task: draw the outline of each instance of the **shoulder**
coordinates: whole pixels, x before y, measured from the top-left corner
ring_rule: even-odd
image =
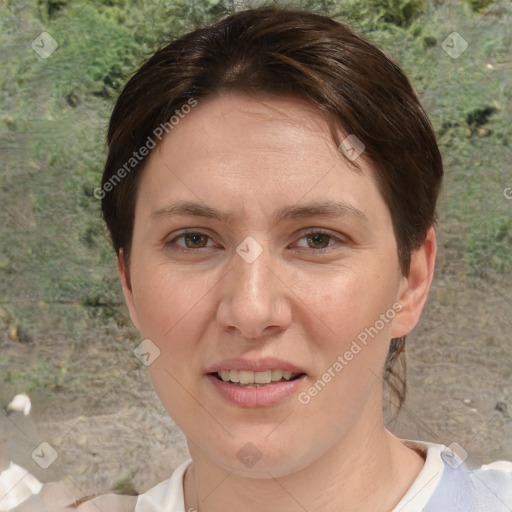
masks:
[[[446,463],[441,480],[425,511],[426,512],[437,511],[439,506],[444,506],[449,503],[453,510],[458,510],[470,512],[481,512],[485,511],[500,512],[509,512],[512,508],[512,464],[503,462],[472,468],[466,467],[459,458],[460,465],[452,464],[458,459],[453,457],[452,462]]]
[[[508,511],[512,510],[512,462],[506,461],[498,461],[469,471],[469,475],[473,484],[478,501],[481,510]]]
[[[174,512],[183,512],[185,507],[184,501],[183,484],[184,475],[186,470],[193,461],[189,459],[176,468],[169,479],[165,480],[142,494],[138,496],[136,507],[134,512],[158,512],[162,510],[171,510]]]
[[[457,444],[449,447],[445,445],[425,442],[400,439],[402,443],[420,453],[425,457],[425,465],[405,495],[392,512],[440,512],[512,512],[512,463],[503,461],[478,466],[472,465],[466,453]]]
[[[486,511],[499,512],[510,512],[512,508],[512,462],[502,461],[480,466],[472,466],[467,459],[467,454],[458,454],[449,447],[425,443],[427,447],[427,458],[423,472],[423,478],[432,478],[436,483],[429,494],[423,512],[437,512],[441,510],[448,512],[482,512]]]

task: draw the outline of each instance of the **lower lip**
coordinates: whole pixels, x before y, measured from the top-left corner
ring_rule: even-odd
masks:
[[[302,383],[306,376],[304,375],[292,381],[280,381],[264,387],[252,388],[238,386],[218,379],[212,375],[206,375],[207,378],[217,392],[228,401],[238,406],[249,408],[253,408],[271,406],[284,400],[294,394]]]

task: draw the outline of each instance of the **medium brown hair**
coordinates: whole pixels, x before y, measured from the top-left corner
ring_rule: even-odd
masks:
[[[101,206],[117,255],[121,249],[128,269],[138,186],[146,158],[133,163],[132,169],[126,166],[135,152],[153,138],[157,127],[170,127],[169,121],[183,105],[228,91],[232,91],[254,96],[275,95],[299,97],[308,101],[325,115],[334,143],[339,146],[341,134],[354,134],[365,146],[365,157],[371,161],[380,191],[391,213],[402,274],[408,274],[411,253],[421,245],[429,228],[435,223],[437,198],[443,174],[442,161],[431,124],[405,74],[378,48],[344,24],[322,15],[300,10],[266,7],[234,13],[210,26],[197,29],[169,42],[145,62],[125,85],[114,107],[108,131],[108,154],[102,181]],[[392,340],[385,367],[384,380],[395,394],[399,409],[405,398],[405,369],[403,356],[405,341],[404,337]]]

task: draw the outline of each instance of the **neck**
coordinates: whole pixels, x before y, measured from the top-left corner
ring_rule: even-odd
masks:
[[[424,459],[416,452],[406,447],[385,428],[381,417],[365,430],[360,425],[343,435],[342,439],[305,468],[278,478],[272,477],[269,472],[269,478],[251,478],[225,470],[199,450],[197,446],[189,442],[189,447],[193,462],[185,476],[185,510],[195,509],[199,512],[223,512],[227,510],[238,510],[242,512],[260,512],[264,510],[279,510],[285,512],[297,512],[304,510],[311,512],[362,512],[389,511],[393,509],[410,487],[423,467]]]

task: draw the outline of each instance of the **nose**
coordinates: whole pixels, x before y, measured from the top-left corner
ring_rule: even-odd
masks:
[[[289,285],[278,270],[275,258],[268,249],[260,244],[263,250],[256,259],[244,258],[238,253],[233,253],[233,266],[231,270],[223,281],[221,290],[222,296],[217,313],[217,321],[223,329],[245,339],[258,339],[270,336],[275,336],[287,329],[291,321],[291,312],[290,299],[291,293]]]

